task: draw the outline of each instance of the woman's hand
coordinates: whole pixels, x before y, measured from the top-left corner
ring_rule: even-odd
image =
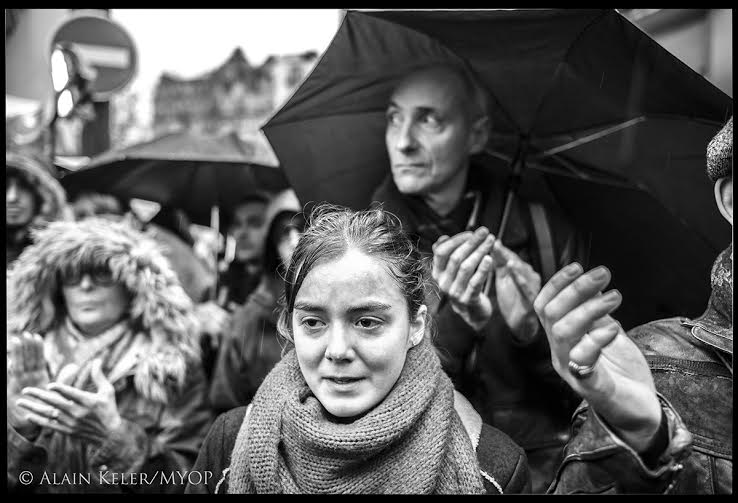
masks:
[[[50,380],[43,352],[43,341],[40,335],[25,332],[20,336],[12,336],[8,339],[7,356],[7,415],[8,424],[18,431],[25,435],[33,436],[38,430],[37,426],[31,422],[27,411],[17,406],[16,402],[20,395],[23,388],[31,386],[40,387],[46,386]]]
[[[602,291],[611,280],[610,272],[602,266],[585,273],[579,264],[574,263],[557,272],[543,288],[535,301],[534,306],[549,339],[553,366],[559,374],[597,413],[626,442],[638,452],[643,452],[658,430],[662,414],[653,379],[645,358],[636,345],[629,339],[620,325],[610,315],[623,301],[619,292],[615,290],[602,295]]]
[[[114,388],[104,375],[101,368],[101,359],[93,362],[91,369],[91,377],[97,388],[96,392],[88,392],[62,382],[53,382],[44,389],[34,387],[23,390],[23,394],[33,400],[21,399],[18,404],[28,411],[30,420],[37,425],[55,430],[100,445],[115,430],[123,423],[117,408]]]

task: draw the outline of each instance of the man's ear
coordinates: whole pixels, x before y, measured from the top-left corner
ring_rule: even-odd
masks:
[[[490,118],[485,115],[474,120],[471,127],[469,149],[470,154],[477,154],[484,150],[489,138]]]
[[[715,196],[717,205],[720,212],[724,217],[732,226],[733,222],[733,182],[732,175],[731,176],[720,178],[715,184]]]
[[[415,320],[411,320],[410,343],[411,347],[418,345],[424,336],[426,329],[426,324],[427,308],[425,305],[421,305],[418,310],[414,319]]]

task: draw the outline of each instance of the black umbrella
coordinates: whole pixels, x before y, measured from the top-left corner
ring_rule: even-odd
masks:
[[[257,191],[273,192],[287,187],[287,181],[275,160],[269,158],[270,152],[266,143],[246,142],[233,133],[222,135],[207,135],[184,131],[164,135],[147,142],[134,145],[118,150],[111,150],[93,158],[87,166],[63,177],[61,181],[72,197],[82,192],[91,191],[113,194],[125,200],[136,198],[148,200],[185,211],[193,222],[208,225],[214,207],[222,211],[231,209],[247,194]]]
[[[428,64],[455,62],[469,66],[492,96],[492,129],[487,162],[498,160],[513,189],[522,181],[521,190],[553,199],[592,237],[591,262],[608,264],[625,299],[619,315],[625,326],[672,314],[694,315],[703,309],[709,292],[709,269],[716,254],[730,241],[730,228],[718,215],[704,170],[705,146],[732,113],[731,99],[660,46],[614,10],[532,10],[347,12],[335,37],[307,79],[263,128],[290,182],[302,201],[327,201],[359,208],[366,206],[374,189],[388,172],[389,162],[384,144],[385,110],[392,90],[405,73]]]

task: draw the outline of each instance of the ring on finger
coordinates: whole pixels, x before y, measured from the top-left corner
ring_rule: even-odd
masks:
[[[576,379],[580,380],[585,379],[591,375],[595,371],[596,361],[590,365],[581,365],[575,362],[570,360],[568,363],[568,370]]]

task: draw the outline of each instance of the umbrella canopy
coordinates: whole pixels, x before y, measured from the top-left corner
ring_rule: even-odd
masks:
[[[187,213],[193,222],[207,225],[210,221],[213,206],[225,210],[234,207],[246,194],[257,191],[276,191],[287,187],[287,181],[282,172],[262,151],[269,146],[241,140],[235,133],[211,136],[186,131],[163,135],[151,141],[104,153],[92,159],[87,166],[63,177],[61,181],[72,197],[86,191],[109,193],[125,199],[136,198],[154,201],[166,206],[180,208]]]
[[[428,65],[451,62],[468,66],[490,94],[492,131],[485,162],[504,173],[510,173],[509,163],[516,158],[524,160],[522,191],[555,201],[577,225],[592,235],[591,262],[608,264],[625,299],[619,318],[627,326],[668,315],[696,315],[703,309],[709,294],[709,271],[714,257],[730,241],[730,229],[715,209],[711,185],[705,173],[706,144],[732,113],[732,99],[669,53],[615,10],[523,10],[477,11],[409,11],[347,12],[335,37],[307,79],[263,127],[284,171],[302,201],[328,201],[361,209],[369,203],[374,189],[388,173],[389,162],[384,143],[385,111],[393,88],[408,71]]]

